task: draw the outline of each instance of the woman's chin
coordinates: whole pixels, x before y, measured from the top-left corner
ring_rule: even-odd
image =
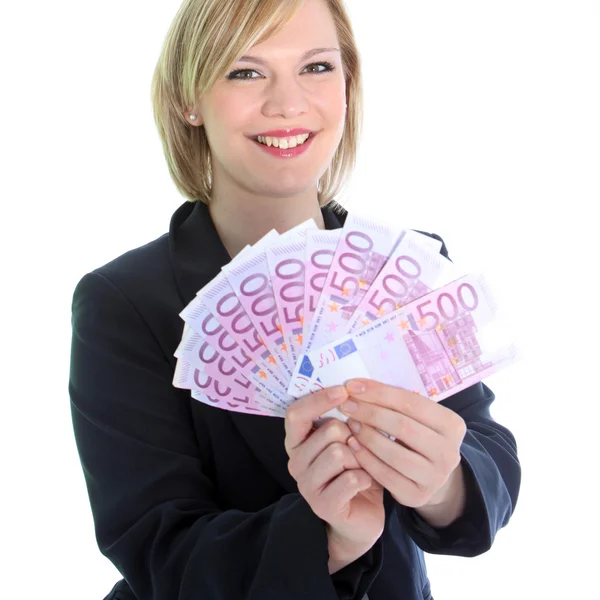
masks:
[[[286,182],[278,181],[277,184],[265,186],[258,192],[266,197],[280,198],[282,199],[289,198],[293,198],[311,192],[316,195],[317,186],[317,182],[313,181],[300,181],[296,180]]]

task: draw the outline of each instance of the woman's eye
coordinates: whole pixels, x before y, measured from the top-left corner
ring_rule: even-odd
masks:
[[[260,78],[251,76],[252,73],[260,74],[256,71],[252,69],[239,69],[233,71],[227,75],[227,79],[232,80],[252,80]],[[305,72],[307,69],[309,73],[318,75],[335,70],[334,67],[330,62],[323,62],[319,63],[313,63],[305,67]],[[322,66],[322,70],[318,69]]]
[[[246,80],[255,79],[255,77],[249,77],[246,75],[253,73],[258,73],[254,70],[250,69],[239,69],[241,70],[236,70],[227,75],[227,79],[231,79]]]
[[[312,73],[319,74],[335,70],[332,64],[328,62],[322,62],[320,63],[313,63],[307,66],[306,69],[311,69],[314,67],[322,67],[325,69],[318,71],[312,71]]]

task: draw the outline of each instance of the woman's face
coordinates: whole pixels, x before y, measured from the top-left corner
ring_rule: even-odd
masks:
[[[214,191],[232,193],[241,190],[264,197],[287,197],[313,190],[316,198],[317,182],[329,165],[341,139],[345,121],[345,81],[335,25],[325,0],[306,0],[303,7],[286,27],[270,39],[249,49],[197,104],[195,113],[198,119],[189,123],[204,126],[211,150]],[[307,141],[292,148],[295,128],[311,133]],[[261,145],[255,138],[270,133],[272,139]],[[286,150],[281,138],[286,138],[290,147]]]

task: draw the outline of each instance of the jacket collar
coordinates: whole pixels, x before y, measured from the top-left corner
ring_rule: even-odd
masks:
[[[222,266],[231,260],[218,235],[207,206],[201,202],[186,202],[176,210],[171,219],[169,235],[169,249],[177,287],[183,306],[187,305],[195,296],[198,291],[218,274]],[[268,471],[288,493],[298,492],[297,484],[288,471],[288,458],[284,443],[285,437],[284,418],[251,415],[224,410],[228,415],[251,450]],[[321,209],[326,229],[330,230],[342,227],[348,213],[339,205],[333,202]],[[211,407],[209,410],[222,410]]]

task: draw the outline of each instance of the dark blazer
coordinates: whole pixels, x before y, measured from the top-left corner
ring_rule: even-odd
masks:
[[[498,530],[507,524],[516,504],[520,485],[520,468],[515,440],[510,431],[493,420],[489,410],[495,394],[483,383],[469,387],[442,402],[462,416],[468,427],[461,450],[468,486],[468,506],[465,515],[445,529],[430,528],[414,511],[400,505],[385,491],[386,524],[381,538],[367,554],[330,577],[325,522],[314,514],[288,471],[283,418],[228,412],[193,400],[188,392],[171,385],[176,361],[173,354],[182,336],[183,322],[178,314],[230,259],[204,204],[186,202],[173,215],[168,234],[129,252],[84,276],[75,289],[72,308],[73,331],[69,388],[75,437],[89,495],[98,546],[124,577],[106,598],[152,600],[332,600],[338,598],[380,600],[420,600],[432,598],[422,551],[471,557],[488,551]],[[340,228],[347,214],[338,204],[322,209],[327,229]]]

